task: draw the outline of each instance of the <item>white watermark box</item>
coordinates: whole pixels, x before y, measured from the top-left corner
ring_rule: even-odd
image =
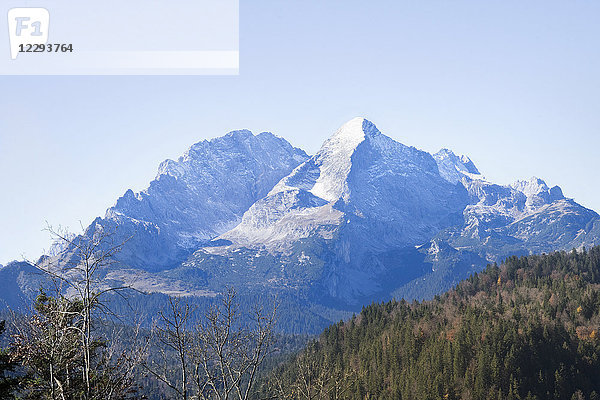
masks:
[[[239,0],[124,0],[70,1],[43,0],[33,1],[4,0],[0,6],[0,11],[6,17],[0,18],[0,74],[9,75],[230,75],[239,73]]]

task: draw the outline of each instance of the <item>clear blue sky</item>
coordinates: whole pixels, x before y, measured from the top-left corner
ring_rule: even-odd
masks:
[[[355,116],[369,117],[384,133],[408,145],[434,152],[444,146],[471,157],[486,177],[501,184],[535,175],[562,187],[566,195],[588,207],[600,211],[599,171],[600,125],[600,2],[589,1],[424,1],[280,1],[242,0],[240,7],[240,76],[188,77],[0,77],[0,264],[24,255],[34,259],[48,243],[44,221],[74,229],[103,213],[128,188],[141,191],[154,176],[160,160],[177,157],[195,142],[241,128],[273,132],[312,153],[342,123]]]

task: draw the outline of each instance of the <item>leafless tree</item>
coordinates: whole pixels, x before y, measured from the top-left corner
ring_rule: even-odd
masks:
[[[267,355],[273,351],[272,347],[274,340],[274,327],[278,305],[274,304],[271,310],[267,311],[259,304],[255,305],[247,321],[242,320],[240,314],[236,291],[229,287],[218,304],[209,308],[203,320],[198,326],[194,351],[194,376],[200,399],[237,399],[246,400],[250,397],[252,388],[255,382],[257,371]]]
[[[15,343],[26,366],[32,368],[39,378],[48,379],[51,398],[64,399],[70,398],[65,387],[74,386],[73,372],[79,373],[83,388],[79,397],[88,400],[96,398],[116,398],[117,388],[132,374],[133,362],[142,353],[134,351],[129,354],[122,352],[120,366],[129,370],[126,374],[122,368],[118,371],[119,379],[112,380],[106,373],[118,369],[108,363],[116,358],[114,353],[107,352],[106,343],[98,338],[94,327],[99,315],[114,315],[103,301],[104,294],[113,293],[120,294],[125,287],[107,286],[102,280],[102,273],[115,262],[115,257],[126,241],[115,243],[116,235],[97,224],[82,235],[75,236],[48,226],[48,230],[61,250],[56,254],[41,258],[34,266],[51,278],[53,285],[49,295],[43,292],[37,300],[33,316],[27,323],[21,324],[21,331]],[[47,361],[45,366],[35,366],[41,354],[45,354],[41,359]],[[116,394],[112,397],[107,397],[107,393]],[[62,368],[59,375],[56,367]],[[104,375],[97,371],[101,367]],[[111,382],[116,385],[108,388]]]
[[[319,399],[343,399],[356,380],[356,375],[354,372],[346,371],[339,367],[335,367],[332,369],[324,369],[317,359],[313,357],[313,353],[308,348],[308,352],[299,354],[295,360],[295,377],[291,380],[286,380],[281,376],[274,374],[269,378],[269,390],[272,395],[272,399],[314,400]],[[331,363],[325,362],[324,365],[331,365]]]
[[[80,304],[75,303],[63,298],[50,297],[42,293],[38,297],[35,305],[36,313],[29,318],[15,318],[13,340],[11,346],[11,356],[14,360],[27,367],[35,381],[35,385],[27,385],[24,397],[33,398],[66,399],[70,397],[80,378],[78,374],[81,363],[80,338],[81,323],[78,318],[81,310]]]
[[[160,313],[154,335],[159,349],[159,354],[145,364],[145,368],[156,378],[170,388],[179,399],[227,399],[246,400],[250,398],[259,368],[265,359],[273,350],[275,320],[277,309],[275,304],[267,313],[261,305],[256,305],[248,316],[241,313],[235,289],[226,290],[217,303],[207,309],[201,316],[193,315],[197,310],[191,307],[185,299],[170,297],[166,310]]]
[[[141,328],[141,323],[137,322],[133,327],[121,328],[115,328],[110,336],[111,339],[106,349],[100,362],[103,367],[98,369],[103,372],[102,378],[96,385],[99,399],[120,399],[135,396],[138,383],[136,380],[139,376],[137,373],[141,364],[147,359],[150,345],[150,336],[144,334]]]
[[[326,391],[325,389],[328,382],[328,371],[322,368],[321,369],[314,358],[301,357],[297,359],[298,379],[291,387],[294,396],[299,399],[311,400],[324,398]]]
[[[90,376],[92,372],[93,335],[94,311],[111,312],[102,301],[102,296],[110,292],[118,292],[128,287],[105,287],[101,278],[101,272],[115,263],[115,256],[122,248],[126,241],[116,241],[115,232],[107,232],[101,224],[97,224],[82,235],[74,236],[48,226],[48,230],[63,250],[58,258],[48,259],[44,262],[34,264],[37,268],[63,283],[68,295],[81,303],[81,310],[78,316],[80,323],[78,327],[80,335],[83,358],[83,379],[85,383],[85,399],[91,399],[91,387]]]
[[[152,359],[146,361],[143,366],[150,374],[173,390],[178,398],[186,400],[189,398],[189,371],[191,342],[190,325],[190,319],[194,310],[189,303],[180,298],[169,296],[166,309],[159,312],[159,318],[153,330],[153,335],[156,339],[158,352]]]

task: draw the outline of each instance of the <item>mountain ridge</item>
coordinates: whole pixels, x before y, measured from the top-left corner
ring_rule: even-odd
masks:
[[[123,238],[131,236],[134,243],[123,250],[128,254],[120,259],[125,265],[152,271],[169,268],[182,262],[195,247],[236,225],[243,212],[255,201],[266,194],[275,182],[308,157],[303,151],[293,147],[285,140],[267,132],[254,135],[249,130],[237,130],[219,138],[199,142],[193,145],[176,161],[167,159],[161,163],[156,177],[145,190],[135,193],[130,189],[106,212],[105,217],[96,219],[92,225],[99,224],[110,230],[116,231],[118,226]],[[153,257],[138,258],[135,253],[149,254]]]
[[[302,307],[324,309],[343,312],[356,310],[363,304],[395,297],[428,298],[452,286],[459,280],[509,256],[591,246],[600,243],[600,215],[565,197],[558,185],[551,188],[541,179],[533,178],[504,186],[487,181],[470,158],[445,149],[433,154],[402,144],[380,132],[373,123],[359,116],[342,125],[312,157],[271,133],[252,134],[249,130],[233,131],[222,137],[195,143],[179,159],[161,162],[156,178],[141,192],[126,191],[107,212],[88,227],[85,236],[101,230],[118,232],[119,239],[131,238],[118,256],[118,264],[105,271],[108,280],[132,286],[140,291],[212,297],[227,286],[236,286],[242,295],[271,292],[296,298]],[[66,249],[50,260],[59,263],[70,251]]]
[[[550,188],[537,178],[504,187],[487,181],[468,157],[458,156],[446,149],[432,155],[401,144],[379,132],[373,123],[362,118],[355,118],[344,125],[329,138],[318,152],[277,183],[267,196],[253,204],[236,227],[218,237],[219,245],[201,248],[185,263],[186,267],[199,269],[214,277],[222,285],[262,281],[273,290],[281,290],[299,282],[309,290],[308,296],[332,304],[356,305],[374,298],[411,293],[400,288],[412,285],[413,279],[447,280],[445,288],[463,277],[484,267],[487,262],[497,262],[510,255],[567,248],[578,238],[573,226],[585,227],[598,218],[597,214],[564,197],[559,187]],[[433,256],[429,249],[434,245],[444,249]],[[267,266],[257,267],[265,257],[271,260]],[[421,292],[422,297],[433,296],[434,291]],[[593,244],[598,238],[593,234],[588,244]],[[222,267],[236,264],[235,271]],[[245,279],[239,280],[240,270],[244,270]],[[576,214],[579,219],[573,222],[570,214]],[[279,270],[269,264],[282,264]],[[555,234],[563,228],[565,235]],[[335,182],[328,185],[318,182]]]

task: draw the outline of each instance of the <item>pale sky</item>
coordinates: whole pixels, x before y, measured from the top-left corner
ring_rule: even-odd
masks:
[[[76,229],[102,215],[127,189],[142,190],[155,175],[159,163],[166,158],[176,158],[197,141],[223,135],[233,129],[249,128],[255,133],[271,131],[312,154],[344,122],[358,115],[372,120],[383,133],[401,142],[433,153],[444,147],[469,156],[488,179],[503,184],[535,176],[562,187],[566,196],[600,212],[599,162],[600,134],[600,2],[587,1],[446,1],[406,2],[402,1],[242,0],[240,7],[240,76],[156,77],[0,77],[0,264],[24,256],[36,259],[49,244],[44,222]]]

